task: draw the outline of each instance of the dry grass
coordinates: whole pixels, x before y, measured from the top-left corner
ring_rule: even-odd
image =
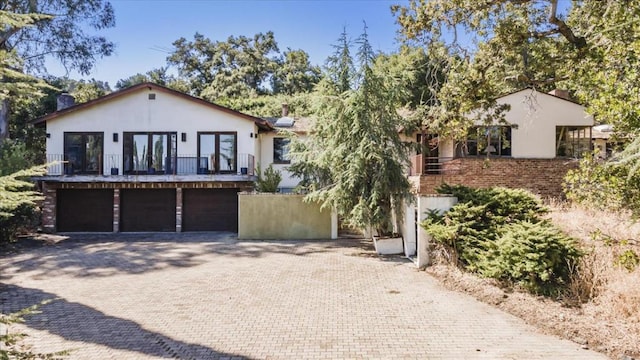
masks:
[[[640,360],[640,265],[630,271],[620,263],[621,255],[632,252],[640,256],[640,222],[634,222],[629,214],[589,210],[561,203],[551,203],[549,219],[567,233],[579,241],[585,255],[576,266],[574,278],[566,294],[560,299],[548,299],[512,289],[501,288],[495,281],[479,278],[442,264],[448,262],[445,254],[441,252],[435,256],[436,264],[426,270],[441,279],[447,287],[467,292],[486,302],[493,304],[504,310],[522,318],[546,332],[567,338],[604,353],[614,358],[621,358],[625,355]]]

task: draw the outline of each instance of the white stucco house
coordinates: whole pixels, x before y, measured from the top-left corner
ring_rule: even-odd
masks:
[[[486,124],[478,123],[469,129],[466,139],[456,142],[425,131],[413,135],[413,140],[421,144],[419,152],[412,157],[410,175],[420,194],[433,194],[434,188],[444,182],[479,187],[501,186],[527,189],[543,196],[561,196],[563,178],[567,170],[577,165],[576,159],[593,148],[592,129],[595,119],[585,111],[585,107],[570,100],[566,91],[555,90],[547,94],[530,89],[525,89],[496,98],[498,104],[508,104],[510,108],[505,115],[505,123]]]
[[[59,99],[57,111],[33,121],[35,126],[46,126],[46,153],[48,162],[57,161],[39,181],[45,196],[43,207],[43,225],[45,230],[54,232],[73,231],[238,231],[238,192],[252,190],[256,179],[255,168],[258,163],[263,169],[273,162],[278,169],[285,171],[282,187],[293,188],[298,181],[286,172],[288,144],[278,134],[277,125],[295,129],[295,119],[271,123],[264,119],[251,116],[151,83],[144,83],[121,90],[82,104],[73,104],[73,98],[63,94]]]

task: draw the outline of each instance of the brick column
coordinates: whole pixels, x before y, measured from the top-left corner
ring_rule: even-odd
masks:
[[[183,201],[182,192],[182,188],[176,188],[176,232],[180,233],[181,231],[182,233],[182,209]]]
[[[114,188],[113,199],[113,232],[119,232],[120,214],[120,189],[116,188],[115,190]]]
[[[45,182],[43,182],[43,188],[42,190],[45,197],[42,206],[42,226],[44,232],[53,233],[56,231],[56,212],[57,192],[56,188],[52,188]]]

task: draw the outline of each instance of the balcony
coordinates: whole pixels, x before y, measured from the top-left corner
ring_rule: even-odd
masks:
[[[185,155],[174,157],[169,157],[164,160],[161,168],[143,167],[138,164],[132,166],[129,161],[124,161],[121,154],[108,154],[93,162],[87,161],[82,168],[74,167],[62,154],[47,154],[47,161],[48,165],[46,179],[51,180],[58,178],[62,181],[146,181],[150,182],[169,181],[255,181],[255,157],[251,154],[238,154],[236,163],[228,162],[215,168],[214,163],[208,158],[195,155]]]
[[[409,176],[419,176],[438,175],[459,174],[461,171],[461,162],[457,161],[451,161],[456,158],[450,157],[426,157],[421,154],[410,157],[411,165],[409,171]]]

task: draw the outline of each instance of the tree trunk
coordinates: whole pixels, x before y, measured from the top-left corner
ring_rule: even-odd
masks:
[[[9,130],[8,121],[9,113],[9,99],[4,98],[6,99],[0,100],[0,147],[3,143],[9,136]]]

